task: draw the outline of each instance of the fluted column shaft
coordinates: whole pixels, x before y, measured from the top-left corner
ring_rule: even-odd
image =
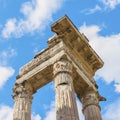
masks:
[[[69,61],[65,60],[61,60],[54,64],[53,71],[54,75],[54,79],[56,94],[56,120],[79,120],[77,107],[74,93],[73,82],[71,74],[72,74],[72,66]]]
[[[84,95],[81,100],[82,102],[83,107],[83,111],[85,118],[85,120],[102,120],[100,110],[99,102],[99,98],[97,93],[93,91],[88,91],[84,93]]]
[[[15,85],[13,89],[14,91],[13,97],[14,99],[14,109],[13,116],[13,120],[31,120],[31,108],[32,98],[32,94],[30,90],[30,88],[29,90],[25,84],[17,84],[19,85]]]

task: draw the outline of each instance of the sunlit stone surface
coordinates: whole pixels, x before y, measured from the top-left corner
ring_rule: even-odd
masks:
[[[34,59],[22,67],[20,68],[18,76],[15,84],[13,88],[14,94],[13,92],[14,104],[14,109],[13,120],[31,120],[30,115],[31,117],[31,111],[32,95],[39,89],[43,86],[52,81],[54,81],[56,93],[56,120],[79,120],[77,106],[76,107],[75,93],[83,105],[83,112],[85,116],[85,120],[102,120],[100,112],[99,100],[100,101],[106,100],[99,95],[98,88],[95,81],[93,77],[94,77],[95,72],[103,66],[103,62],[91,47],[88,40],[85,35],[80,33],[68,17],[64,15],[64,17],[60,19],[51,26],[51,30],[56,33],[55,35],[48,40],[48,48],[35,55]]]

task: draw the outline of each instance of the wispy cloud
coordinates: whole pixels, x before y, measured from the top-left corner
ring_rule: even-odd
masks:
[[[81,11],[81,12],[87,14],[85,15],[93,14],[97,12],[101,12],[100,11],[104,12],[109,9],[111,10],[115,9],[119,4],[120,6],[120,0],[99,0],[100,4],[101,3],[103,4],[101,5],[96,4],[93,8],[88,8]]]
[[[103,36],[98,33],[102,30],[102,28],[96,25],[87,26],[85,23],[84,25],[80,27],[80,31],[86,35],[90,41],[90,43],[91,45],[100,56],[103,59],[104,63],[105,63],[103,68],[99,70],[96,74],[96,78],[98,76],[103,78],[107,83],[109,83],[113,81],[114,81],[116,89],[116,92],[120,92],[120,74],[119,76],[120,68],[120,61],[119,63],[120,59],[120,55],[119,57],[120,51],[120,33],[112,35],[107,36]]]
[[[105,111],[103,114],[103,120],[120,120],[120,98],[118,99],[114,102],[106,106]]]
[[[11,67],[4,66],[6,67],[0,66],[0,88],[2,88],[6,81],[12,76],[13,76],[14,72],[15,72],[13,68]]]
[[[55,101],[51,102],[50,109],[51,110],[47,111],[46,116],[44,119],[45,120],[56,120],[56,115],[55,106],[55,102],[53,102]]]
[[[116,8],[116,6],[120,4],[120,0],[99,0],[106,6],[104,7],[112,9]]]
[[[93,14],[97,12],[102,10],[102,8],[98,5],[97,4],[94,8],[88,9],[83,10],[82,12],[86,14],[86,15]]]
[[[8,38],[13,35],[11,34],[15,32],[17,28],[16,27],[16,23],[17,21],[14,17],[13,19],[9,19],[5,25],[2,31],[2,34],[3,38]]]
[[[1,33],[3,38],[9,38],[13,36],[18,37],[20,37],[26,33],[32,33],[36,31],[40,31],[39,32],[43,30],[48,24],[52,19],[52,15],[60,8],[62,4],[65,0],[43,0],[45,1],[41,0],[31,0],[31,2],[27,2],[23,3],[20,11],[23,15],[24,17],[19,19],[15,18],[12,18],[8,19],[3,29],[2,28],[2,33]]]
[[[32,120],[42,120],[40,115],[38,114],[33,113],[31,116]]]
[[[12,112],[13,114],[13,109],[10,107],[5,105],[1,105],[0,108],[0,120],[13,120],[13,115]]]
[[[119,93],[120,93],[120,83],[117,83],[114,85],[116,89],[115,91]]]
[[[8,63],[9,59],[17,54],[14,49],[10,48],[6,49],[8,50],[4,50],[0,52],[0,88],[2,88],[4,84],[5,84],[7,80],[9,80],[10,77],[13,76],[13,75],[15,71],[12,67],[8,66]]]
[[[15,51],[16,50],[10,47],[8,47],[8,48],[2,51],[0,51],[0,65],[4,66],[8,64],[9,59],[17,55],[17,52]]]

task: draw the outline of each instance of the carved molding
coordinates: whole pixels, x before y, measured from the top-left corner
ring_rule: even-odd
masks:
[[[81,100],[83,107],[83,112],[85,108],[86,109],[88,106],[92,105],[94,105],[97,106],[100,110],[99,101],[99,97],[98,93],[97,93],[93,91],[92,92],[90,91],[86,91],[88,92],[84,93],[83,98],[82,96]]]
[[[71,76],[72,70],[72,66],[70,62],[66,59],[64,59],[66,58],[62,59],[54,64],[53,67],[54,80],[56,80],[55,84],[55,88],[56,87],[63,84],[66,85],[64,84],[69,84],[69,85],[73,84],[72,81],[73,83]]]
[[[30,85],[28,85],[30,84],[25,81],[24,83],[19,84],[15,84],[13,88],[14,93],[13,93],[12,97],[16,100],[20,98],[24,98],[30,101],[33,99],[32,94],[32,89]]]
[[[57,62],[56,62],[53,67],[53,71],[54,75],[58,74],[60,72],[65,72],[72,73],[72,67],[71,63],[67,60],[61,60]]]

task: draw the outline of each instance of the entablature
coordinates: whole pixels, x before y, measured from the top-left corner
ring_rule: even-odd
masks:
[[[68,44],[69,48],[76,52],[77,56],[78,57],[80,62],[84,62],[84,66],[89,73],[90,71],[90,74],[94,75],[96,71],[102,67],[103,66],[103,62],[93,49],[91,47],[88,42],[89,42],[89,41],[85,35],[80,33],[79,31],[67,16],[64,16],[64,17],[60,19],[52,25],[51,30],[52,28],[52,31],[56,33],[56,37],[55,37],[52,39],[59,37],[57,38],[62,38],[66,44],[67,46]],[[48,45],[50,42],[50,46],[52,45],[51,40],[49,43],[48,41]],[[55,41],[53,40],[52,40],[53,42]]]
[[[53,47],[47,49],[36,55],[32,61],[31,61],[20,69],[20,72],[17,78],[17,79],[16,83],[19,84],[23,82],[24,82],[24,80],[28,81],[32,86],[34,91],[35,91],[42,87],[53,80],[54,79],[53,72],[53,67],[54,63],[55,63],[61,59],[63,59],[64,58],[69,60],[73,66],[73,79],[76,93],[78,93],[78,91],[80,95],[80,89],[84,89],[85,86],[89,86],[93,87],[94,90],[97,91],[97,88],[93,85],[95,85],[95,80],[94,82],[93,76],[92,76],[88,73],[87,73],[82,64],[83,63],[78,63],[80,62],[76,59],[76,55],[71,52],[70,50],[62,40]],[[81,85],[82,83],[82,87]]]

